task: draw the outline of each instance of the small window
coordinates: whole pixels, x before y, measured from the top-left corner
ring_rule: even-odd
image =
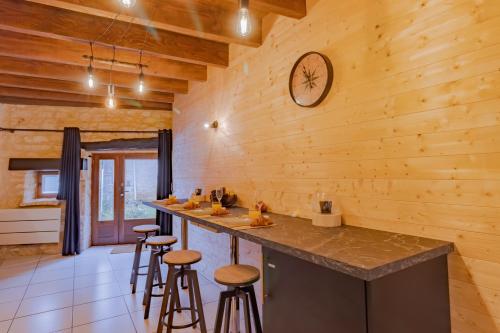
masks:
[[[59,185],[59,172],[39,171],[37,177],[37,198],[54,198],[57,196]]]

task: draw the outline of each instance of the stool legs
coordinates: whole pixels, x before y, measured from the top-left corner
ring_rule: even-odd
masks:
[[[231,320],[231,306],[233,301],[239,303],[239,299],[241,298],[243,302],[246,333],[250,333],[252,327],[251,323],[250,308],[253,315],[255,329],[256,333],[262,333],[262,330],[259,313],[253,286],[246,287],[239,287],[232,290],[221,292],[220,296],[215,325],[214,333],[221,333],[222,329],[222,323],[224,318],[224,333],[229,333],[229,324]]]
[[[197,305],[197,310],[199,319],[200,327],[201,332],[207,332],[204,314],[202,301],[197,274],[196,270],[191,270],[190,273],[191,274],[192,284],[194,284],[194,292]]]
[[[250,299],[252,308],[253,315],[257,333],[262,333],[262,329],[259,312],[254,289],[253,285],[245,288],[250,295]]]
[[[144,241],[143,237],[138,237],[136,241],[136,247],[134,257],[133,265],[131,275],[130,284],[134,284],[135,280],[136,281],[138,269],[139,268],[140,260],[142,249],[142,245]]]
[[[243,292],[240,295],[241,299],[242,297],[244,311],[245,325],[246,332],[248,333],[252,332],[251,327],[250,313],[249,304],[249,297],[247,293]]]
[[[163,330],[166,315],[168,315],[166,323],[167,329],[167,333],[171,333],[173,329],[181,328],[194,327],[199,323],[201,332],[206,333],[207,331],[204,317],[203,306],[198,282],[197,273],[195,270],[187,269],[176,269],[170,265],[165,286],[165,290],[157,329],[157,333],[161,333]],[[189,308],[182,308],[179,301],[179,297],[178,280],[183,278],[183,274],[187,279],[187,286],[189,290],[190,306]],[[173,323],[174,312],[181,312],[181,310],[190,310],[193,323],[181,326],[174,326]],[[197,313],[198,317],[196,320],[196,314]]]

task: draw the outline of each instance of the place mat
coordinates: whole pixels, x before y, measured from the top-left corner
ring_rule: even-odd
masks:
[[[135,252],[136,245],[135,244],[131,244],[129,245],[124,245],[113,247],[111,251],[110,250],[110,254],[116,254],[131,253]],[[149,250],[144,248],[146,247],[143,247],[142,251],[147,251]]]
[[[249,217],[230,217],[232,216],[226,217],[214,217],[212,216],[210,220],[214,223],[233,229],[238,230],[256,229],[261,228],[271,227],[276,225],[275,223],[269,224],[271,225],[253,226],[251,225],[252,221]]]

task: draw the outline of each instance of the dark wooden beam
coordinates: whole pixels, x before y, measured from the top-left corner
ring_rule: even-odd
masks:
[[[122,150],[156,150],[158,147],[158,137],[153,137],[151,138],[122,139],[116,139],[108,141],[90,142],[82,142],[82,148],[89,151],[99,151]]]
[[[90,89],[80,82],[69,81],[34,77],[0,73],[0,86],[22,88],[35,89],[68,93],[85,94],[96,96],[107,96],[107,87],[102,85],[98,86],[93,89]],[[136,90],[127,88],[115,87],[115,94],[118,98],[133,99],[140,99],[146,101],[165,103],[174,103],[174,95],[171,93],[166,93],[154,92],[146,90],[143,94],[139,94]]]
[[[104,44],[111,45],[128,49],[143,50],[170,58],[204,64],[210,64],[220,66],[228,66],[229,56],[229,49],[228,44],[204,39],[159,29],[152,29],[149,33],[148,38],[145,38],[147,29],[143,25],[105,18],[25,1],[11,0],[1,0],[0,5],[0,27],[6,30],[16,31],[56,38],[65,38],[90,41],[100,37],[99,41]]]
[[[119,1],[87,0],[30,0],[38,3],[88,14],[109,18],[115,18],[117,13],[123,13],[116,18],[127,22],[134,18],[134,23],[189,35],[227,43],[233,43],[256,47],[261,45],[261,18],[253,14],[252,29],[252,34],[244,38],[238,35],[235,28],[238,8],[237,2],[233,6],[223,7],[219,6],[215,3],[207,3],[202,1],[170,0],[158,0],[138,1],[135,7],[127,9],[122,6]]]
[[[85,83],[87,76],[87,67],[54,63],[42,61],[0,56],[0,73],[39,77],[71,81]],[[188,81],[183,80],[171,79],[149,76],[145,76],[145,85],[152,91],[180,93],[187,93],[188,89]],[[112,82],[117,86],[126,88],[135,89],[138,81],[138,75],[128,73],[112,71]],[[110,79],[109,70],[95,69],[93,74],[96,78],[97,84],[108,84]]]
[[[10,31],[0,30],[0,55],[29,59],[83,66],[88,66],[89,60],[83,57],[91,55],[89,43],[84,43],[79,41],[63,40],[31,35]],[[142,58],[142,62],[145,66],[143,71],[146,75],[185,80],[202,81],[206,81],[207,77],[207,66],[203,65],[195,64],[157,57],[153,55],[145,53]],[[113,67],[114,71],[128,72],[135,74],[139,72],[138,68],[126,64],[136,64],[139,60],[139,55],[137,51],[133,51],[122,49],[116,49],[115,57],[118,62]],[[94,56],[103,59],[112,59],[113,55],[113,48],[100,45],[94,45]],[[109,64],[95,60],[94,65],[96,68],[109,69]]]
[[[57,158],[10,158],[9,163],[8,170],[13,171],[59,171],[61,166],[61,159]],[[87,170],[87,163],[85,159],[80,159],[80,166],[81,170]]]
[[[0,96],[5,97],[12,97],[36,100],[36,99],[62,101],[70,102],[89,103],[103,107],[105,103],[105,98],[103,97],[79,94],[74,94],[51,91],[47,91],[32,89],[26,89],[0,86]],[[165,110],[172,111],[172,104],[168,103],[162,103],[145,101],[128,99],[117,99],[117,108],[130,107],[140,109]]]

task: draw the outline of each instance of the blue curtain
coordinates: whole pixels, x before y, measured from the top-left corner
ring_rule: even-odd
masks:
[[[172,131],[164,129],[158,132],[158,167],[157,190],[157,199],[159,200],[167,198],[172,192]],[[160,226],[160,235],[172,235],[172,215],[157,211],[156,224]]]
[[[66,201],[65,216],[64,237],[63,242],[62,255],[72,255],[80,253],[79,234],[80,214],[79,199],[80,165],[80,151],[81,147],[80,132],[78,128],[64,128],[63,146],[61,160],[61,167],[59,181],[59,189],[57,199]]]

